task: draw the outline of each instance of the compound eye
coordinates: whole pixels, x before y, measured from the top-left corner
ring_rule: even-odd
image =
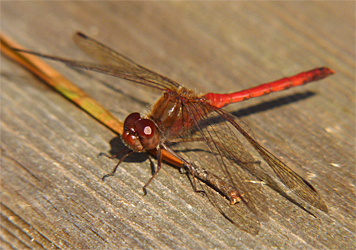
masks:
[[[138,152],[142,152],[144,149],[139,138],[133,133],[129,130],[125,130],[123,134],[122,135],[122,139],[125,145],[134,151]]]
[[[135,124],[136,128],[136,131],[140,138],[152,138],[156,133],[156,127],[154,123],[151,120],[147,119],[141,119]]]
[[[126,127],[126,128],[130,126],[135,125],[135,123],[141,119],[140,114],[136,112],[135,113],[131,113],[131,114],[127,116],[124,122],[124,127]]]

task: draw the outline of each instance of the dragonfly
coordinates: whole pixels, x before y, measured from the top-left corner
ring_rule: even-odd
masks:
[[[275,81],[237,92],[226,94],[209,93],[201,95],[181,85],[167,77],[161,75],[138,64],[121,54],[78,31],[74,36],[75,43],[86,53],[96,59],[99,63],[77,61],[25,50],[16,50],[64,63],[68,66],[94,71],[128,80],[161,91],[163,95],[153,104],[149,113],[145,115],[136,112],[127,116],[124,122],[124,131],[121,137],[126,147],[121,158],[113,170],[101,179],[113,176],[121,162],[127,157],[135,152],[155,151],[157,155],[157,167],[155,172],[143,188],[145,194],[148,185],[158,174],[162,166],[163,159],[162,152],[165,151],[181,161],[182,165],[193,177],[194,190],[198,192],[195,178],[205,183],[202,187],[209,200],[220,212],[227,219],[244,230],[254,234],[259,230],[259,218],[254,199],[244,178],[244,171],[248,172],[264,182],[300,207],[306,207],[288,195],[291,193],[308,204],[324,212],[328,212],[327,206],[315,188],[306,180],[271,153],[251,136],[249,132],[241,126],[237,118],[222,108],[230,104],[320,80],[334,73],[334,71],[326,67],[317,68]],[[191,142],[202,142],[215,160],[210,167],[213,171],[207,170],[198,164],[188,159],[172,149],[172,144]],[[260,170],[261,162],[254,157],[239,139],[238,135],[249,144],[272,170],[279,180],[285,187],[281,188],[274,179],[264,172]]]

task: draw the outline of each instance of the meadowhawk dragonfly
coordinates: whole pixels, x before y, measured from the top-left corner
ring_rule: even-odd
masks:
[[[124,120],[124,131],[121,137],[127,148],[122,157],[111,173],[107,174],[103,178],[114,175],[115,171],[124,158],[135,152],[155,151],[157,155],[157,170],[143,188],[145,192],[148,185],[158,173],[162,165],[162,152],[166,151],[181,161],[182,165],[189,173],[193,175],[194,187],[197,192],[195,177],[207,184],[202,186],[204,191],[212,203],[227,219],[248,232],[257,233],[259,229],[258,214],[255,204],[254,198],[241,175],[246,170],[296,204],[303,208],[305,207],[287,193],[292,193],[308,204],[327,213],[327,206],[313,186],[286,165],[261,145],[240,125],[235,117],[221,108],[229,104],[268,94],[322,79],[335,72],[325,67],[315,69],[249,89],[229,94],[220,94],[210,93],[203,95],[199,95],[168,78],[139,65],[117,52],[79,32],[74,35],[74,40],[79,47],[101,63],[80,62],[23,50],[18,51],[32,54],[49,59],[62,62],[69,66],[90,70],[118,77],[162,91],[162,95],[152,107],[151,111],[145,117],[138,113],[132,113]],[[209,171],[194,163],[172,149],[171,144],[190,141],[203,142],[215,161],[210,167],[217,171]],[[285,185],[285,189],[281,188],[273,179],[259,169],[261,163],[253,157],[236,136],[240,135],[260,156],[262,160],[268,164],[280,181]],[[253,217],[257,221],[252,223]]]

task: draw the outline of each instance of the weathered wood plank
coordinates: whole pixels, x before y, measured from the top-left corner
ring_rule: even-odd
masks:
[[[327,202],[330,211],[328,215],[317,211],[317,218],[312,217],[268,188],[263,187],[270,211],[260,211],[269,219],[262,223],[260,233],[256,236],[249,235],[230,224],[202,197],[193,192],[190,182],[174,168],[166,165],[149,187],[147,196],[142,195],[142,187],[151,176],[151,163],[143,156],[137,156],[122,164],[116,175],[103,183],[99,178],[114,166],[115,161],[96,157],[101,152],[109,152],[112,146],[119,150],[122,146],[113,133],[14,63],[3,57],[1,65],[1,239],[3,248],[57,249],[174,248],[206,249],[211,248],[329,248],[350,249],[355,247],[355,174],[355,83],[354,58],[355,2],[204,2],[200,3],[188,2],[47,2],[1,2],[2,31],[25,47],[45,53],[79,59],[86,58],[70,39],[77,29],[94,37],[143,65],[201,92],[227,92],[250,87],[319,66],[329,66],[338,73],[322,82],[233,105],[227,109],[242,119],[261,143],[312,182]],[[75,71],[59,64],[48,62],[123,120],[132,111],[144,112],[157,96],[124,81],[80,71]],[[103,83],[117,83],[115,91]]]

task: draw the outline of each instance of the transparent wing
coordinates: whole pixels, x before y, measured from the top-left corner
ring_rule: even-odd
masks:
[[[75,34],[74,39],[78,46],[85,52],[101,62],[100,64],[98,63],[84,62],[62,58],[61,57],[53,56],[31,51],[15,49],[14,50],[31,54],[44,58],[64,63],[69,66],[93,71],[117,77],[155,88],[164,91],[175,91],[181,86],[172,80],[139,65],[115,51],[79,32]]]
[[[225,121],[229,123],[242,134],[244,138],[248,141],[270,167],[283,184],[297,196],[309,204],[325,212],[328,212],[327,206],[312,185],[300,176],[266,149],[250,136],[236,121],[235,117],[221,109],[214,108],[214,111]],[[239,165],[245,168],[255,176],[262,180],[284,196],[303,207],[302,205],[297,202],[286,193],[280,189],[275,181],[267,175],[262,172],[252,164],[249,164],[250,158],[246,156],[245,150],[241,148],[241,143],[232,138],[228,135],[231,134],[230,130],[212,129],[214,130],[208,133],[214,135],[219,138],[217,144],[215,141],[214,146],[221,154],[237,163]],[[230,172],[228,167],[226,173]]]
[[[229,201],[223,196],[218,192],[210,187],[204,182],[200,182],[200,186],[206,195],[211,204],[227,219],[234,224],[239,228],[253,235],[257,235],[260,229],[260,216],[251,211],[251,206],[252,200],[246,200],[251,198],[243,194],[244,201],[231,205]],[[248,206],[245,205],[246,201],[250,205]],[[248,193],[251,194],[251,192]]]
[[[256,184],[250,185],[247,181],[252,179],[241,169],[243,168],[254,176],[268,185],[283,196],[306,211],[312,213],[294,198],[288,194],[290,191],[309,204],[327,213],[327,207],[315,189],[305,180],[287,166],[268,151],[256,141],[236,122],[236,118],[223,110],[215,108],[204,102],[191,102],[184,106],[192,119],[200,116],[200,121],[195,123],[195,127],[206,143],[211,153],[215,155],[216,163],[209,164],[211,168],[215,168],[215,173],[228,183],[228,185],[215,185],[224,190],[219,192],[224,194],[228,193],[232,186],[236,191],[241,199],[239,203],[231,205],[226,199],[210,188],[205,185],[202,186],[210,201],[225,217],[235,224],[243,229],[252,233],[260,227],[258,221],[262,218],[257,211],[255,204],[258,204],[259,209],[266,210],[263,195],[261,191],[256,190]],[[247,151],[235,134],[237,131],[245,138],[271,168],[279,179],[286,187],[282,188],[260,167],[260,163]]]
[[[197,117],[201,118],[200,122],[196,122],[195,126],[200,137],[202,137],[200,141],[205,141],[208,148],[199,151],[199,157],[204,158],[204,152],[211,160],[211,153],[215,156],[215,161],[209,160],[209,164],[199,166],[192,164],[194,157],[189,157],[189,164],[194,165],[194,176],[203,182],[201,185],[209,200],[219,211],[223,216],[243,230],[253,234],[257,234],[260,227],[259,221],[261,220],[260,215],[257,210],[255,204],[259,204],[259,209],[266,210],[264,194],[259,190],[260,186],[249,182],[253,177],[247,174],[234,160],[238,158],[239,164],[249,165],[249,168],[256,168],[252,165],[258,164],[249,152],[247,152],[237,138],[233,138],[235,143],[229,143],[227,137],[232,139],[231,126],[227,121],[211,125],[214,121],[211,120],[211,107],[206,104],[193,104],[193,101],[188,104],[182,106],[193,120]],[[236,192],[236,198],[240,201],[232,204],[232,200],[231,192]],[[234,158],[231,158],[228,152],[234,152]]]
[[[65,62],[69,65],[95,71],[129,80],[163,90],[171,89],[170,90],[177,89],[180,85],[174,81],[168,78],[139,65],[117,52],[95,40],[77,31],[73,38],[76,44],[85,52],[100,62],[100,65],[97,64],[72,62]]]

